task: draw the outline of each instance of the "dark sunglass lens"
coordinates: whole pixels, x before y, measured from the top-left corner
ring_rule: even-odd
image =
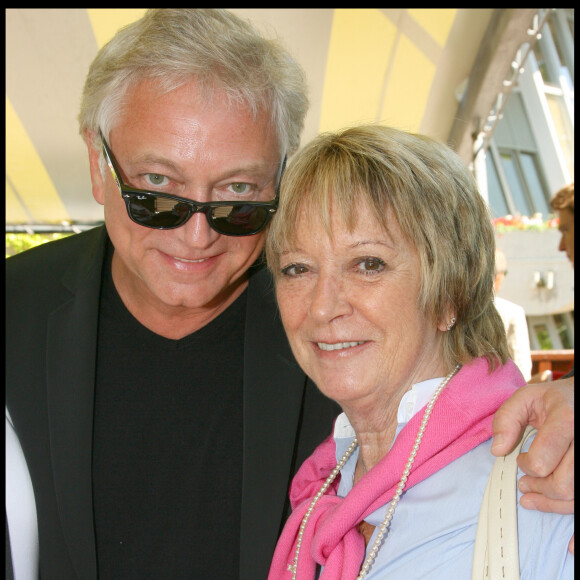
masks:
[[[173,200],[159,197],[138,195],[140,196],[131,196],[129,203],[129,210],[132,218],[137,222],[145,226],[156,228],[171,228],[178,227],[186,221],[189,215],[190,209],[188,205],[184,203],[180,203]]]
[[[211,219],[214,226],[219,232],[228,235],[250,235],[256,233],[262,229],[270,218],[271,214],[268,207],[245,205],[241,205],[221,206],[214,208],[211,213]]]

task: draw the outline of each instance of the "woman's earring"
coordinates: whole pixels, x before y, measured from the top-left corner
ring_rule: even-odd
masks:
[[[447,331],[450,331],[453,327],[455,325],[456,319],[455,317],[452,317],[450,321],[447,325]]]

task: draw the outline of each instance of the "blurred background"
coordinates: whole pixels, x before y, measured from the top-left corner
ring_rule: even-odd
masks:
[[[236,14],[253,22],[266,36],[279,38],[305,69],[309,81],[311,105],[303,135],[303,144],[320,132],[364,122],[375,122],[429,135],[451,145],[475,175],[496,219],[497,244],[506,254],[509,272],[498,294],[525,307],[532,350],[565,352],[561,363],[555,353],[548,361],[558,373],[569,365],[574,344],[574,302],[573,269],[563,253],[558,252],[559,233],[548,202],[557,190],[574,180],[574,9],[232,9]],[[102,223],[102,208],[92,197],[87,153],[76,122],[86,72],[97,51],[123,26],[141,17],[145,9],[6,9],[6,256],[59,236],[70,235]],[[540,359],[537,355],[534,370],[539,370]]]

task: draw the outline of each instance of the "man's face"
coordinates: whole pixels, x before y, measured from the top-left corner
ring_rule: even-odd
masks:
[[[254,119],[249,111],[231,107],[218,91],[207,105],[197,101],[197,90],[194,81],[168,93],[159,93],[149,80],[132,89],[118,120],[109,136],[108,143],[119,167],[123,182],[129,187],[169,193],[200,202],[239,199],[239,194],[247,191],[254,201],[268,201],[274,198],[282,154],[274,131],[263,113]],[[109,170],[102,176],[98,164],[98,152],[89,147],[94,196],[104,207],[106,227],[115,249],[113,261],[113,278],[121,297],[127,302],[145,304],[158,312],[221,311],[239,295],[245,286],[247,270],[261,253],[265,232],[245,237],[233,237],[222,235],[210,228],[204,213],[196,213],[181,227],[169,230],[155,230],[134,223],[129,217],[118,187]]]
[[[569,209],[565,208],[558,211],[559,221],[559,229],[561,233],[561,238],[558,250],[566,252],[568,258],[574,267],[574,214]]]

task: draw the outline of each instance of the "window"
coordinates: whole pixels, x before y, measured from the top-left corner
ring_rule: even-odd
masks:
[[[533,327],[534,334],[538,344],[540,350],[553,350],[553,345],[547,325],[539,323],[540,324],[534,324]]]
[[[508,214],[532,216],[539,211],[546,219],[550,212],[547,196],[536,157],[535,153],[500,147],[492,143],[486,156],[486,161],[489,203],[494,217],[500,217]]]
[[[515,154],[505,151],[500,154],[501,166],[505,174],[513,204],[516,209],[514,213],[518,213],[529,216],[533,214],[531,205],[525,194],[523,181],[524,177],[519,170]]]
[[[551,213],[549,202],[554,192],[562,185],[574,180],[574,9],[540,9],[538,15],[541,20],[548,17],[537,40],[527,58],[517,84],[509,96],[488,148],[486,158],[488,195],[491,208],[496,218],[507,214],[532,216],[536,213],[541,213],[545,220]]]
[[[528,326],[530,338],[530,345],[532,350],[551,350],[574,349],[574,311],[559,314],[527,317]]]
[[[520,152],[518,158],[525,181],[534,209],[534,213],[541,212],[545,218],[551,212],[545,194],[545,189],[542,185],[540,174],[537,162],[536,155],[524,152]]]
[[[486,163],[488,199],[494,218],[501,217],[513,213],[512,209],[508,208],[507,201],[505,197],[500,183],[498,174],[491,154],[488,152],[485,159]]]

